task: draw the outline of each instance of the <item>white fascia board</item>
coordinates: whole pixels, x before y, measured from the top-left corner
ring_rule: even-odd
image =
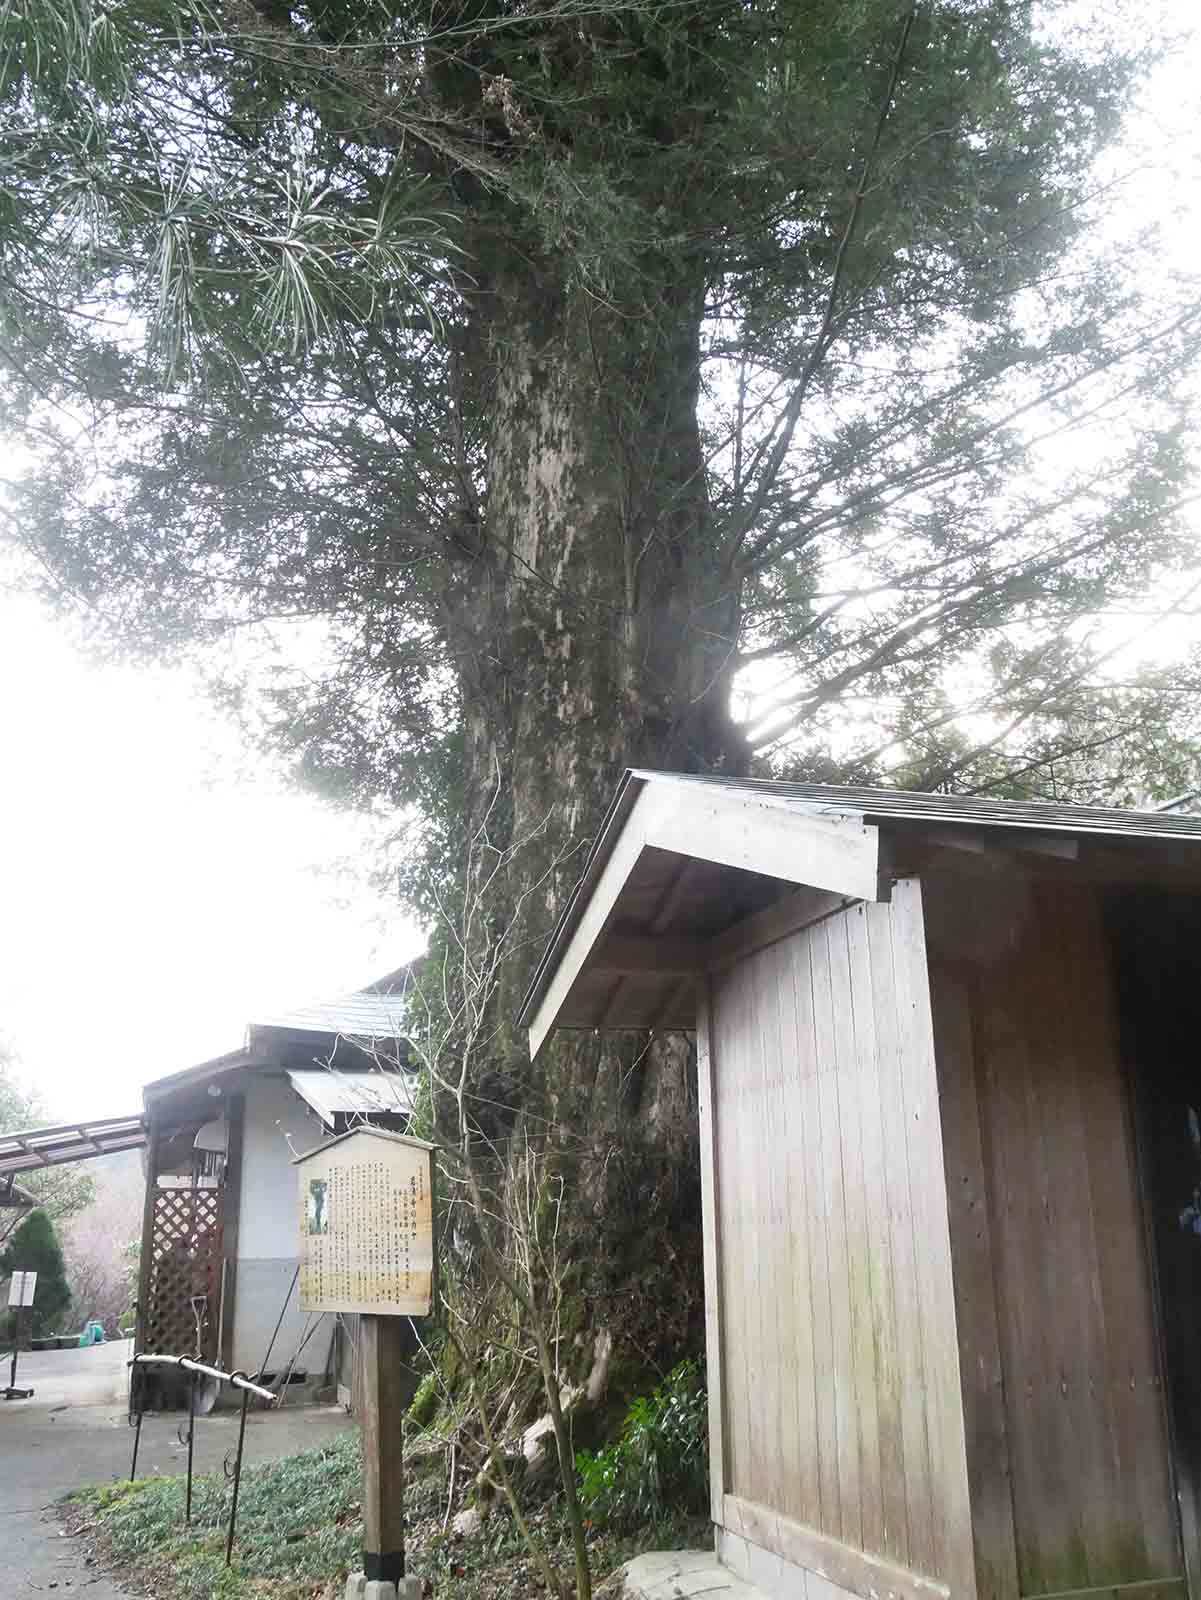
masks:
[[[882,861],[878,828],[853,815],[837,819],[817,817],[800,809],[739,792],[653,779],[647,782],[629,814],[573,932],[562,953],[529,1026],[530,1057],[535,1059],[555,1025],[575,982],[604,935],[619,898],[645,848],[651,847],[836,893],[852,899],[873,901],[887,897],[881,885]]]
[[[795,806],[762,800],[746,792],[669,782],[648,785],[649,808],[644,833],[645,844],[727,866],[868,901],[885,898],[880,882],[881,864],[879,829],[853,814],[843,818],[818,817]]]
[[[643,789],[630,811],[572,935],[561,956],[529,1026],[530,1059],[535,1059],[547,1037],[554,1028],[571,989],[594,947],[604,934],[610,916],[645,847],[645,816],[653,793],[649,787]]]

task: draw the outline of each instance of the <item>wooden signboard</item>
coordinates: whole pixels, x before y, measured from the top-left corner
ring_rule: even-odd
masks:
[[[307,1313],[339,1312],[383,1316],[429,1316],[433,1299],[433,1145],[383,1130],[364,1127],[350,1131],[297,1159],[300,1242],[300,1307]]]
[[[33,1307],[38,1274],[36,1270],[20,1270],[13,1272],[9,1287],[8,1305],[12,1308]]]
[[[352,1574],[346,1591],[378,1600],[420,1600],[421,1580],[405,1576],[402,1418],[410,1399],[406,1318],[430,1315],[434,1296],[433,1145],[377,1128],[361,1127],[332,1140],[297,1159],[300,1248],[300,1305],[305,1312],[360,1313],[358,1360],[361,1374],[363,1470],[363,1574]]]
[[[9,1285],[8,1304],[13,1309],[12,1350],[9,1382],[3,1393],[5,1400],[31,1398],[34,1393],[33,1389],[21,1389],[16,1386],[18,1353],[21,1343],[21,1326],[22,1312],[28,1317],[34,1304],[38,1274],[36,1270],[13,1271]]]

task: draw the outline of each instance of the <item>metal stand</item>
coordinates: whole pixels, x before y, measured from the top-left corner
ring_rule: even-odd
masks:
[[[9,1383],[3,1392],[5,1401],[33,1398],[34,1388],[17,1388],[16,1381],[21,1324],[21,1308],[16,1308],[13,1314],[13,1344]]]
[[[190,1526],[192,1511],[195,1417],[195,1407],[197,1383],[195,1373],[189,1376],[189,1412],[187,1442],[187,1469],[185,1523]]]
[[[243,1459],[245,1433],[249,1398],[249,1391],[244,1389],[242,1396],[237,1449],[233,1477],[233,1488],[226,1546],[225,1564],[228,1568],[231,1563],[236,1524]],[[245,1374],[235,1374],[234,1376],[245,1376]]]
[[[187,1357],[138,1354],[129,1363],[134,1368],[133,1385],[137,1393],[136,1427],[131,1480],[135,1474],[144,1408],[144,1386],[138,1382],[137,1366],[177,1366],[189,1375],[189,1411],[187,1435],[179,1434],[181,1443],[186,1443],[188,1450],[185,1521],[190,1524],[192,1508],[195,1418],[195,1403],[198,1379],[204,1375],[242,1391],[242,1400],[237,1449],[233,1477],[233,1492],[226,1546],[226,1565],[230,1565],[236,1523],[249,1399],[252,1394],[271,1404],[278,1403],[278,1396],[272,1391],[250,1381],[244,1372],[228,1373]]]
[[[135,1433],[129,1479],[131,1483],[136,1479],[136,1471],[145,1407],[145,1397],[146,1385],[137,1367],[131,1364],[130,1371],[129,1409],[127,1419]]]
[[[136,1478],[136,1470],[144,1412],[140,1404],[134,1425],[135,1434],[130,1472],[130,1480],[131,1484]]]

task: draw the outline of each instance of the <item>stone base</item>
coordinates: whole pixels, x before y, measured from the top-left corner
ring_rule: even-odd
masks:
[[[395,1584],[385,1580],[368,1580],[363,1572],[348,1575],[344,1596],[344,1600],[421,1600],[421,1579],[414,1577],[405,1577]]]
[[[646,1553],[628,1562],[621,1570],[621,1591],[626,1600],[693,1600],[702,1595],[713,1600],[768,1600],[758,1590],[723,1565],[713,1551],[665,1551]]]

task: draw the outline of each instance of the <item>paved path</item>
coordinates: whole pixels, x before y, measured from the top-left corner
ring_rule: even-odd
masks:
[[[51,1507],[64,1493],[86,1484],[114,1480],[128,1474],[133,1436],[127,1422],[125,1395],[128,1343],[116,1342],[99,1347],[20,1356],[17,1383],[36,1390],[31,1401],[0,1402],[0,1592],[6,1600],[26,1600],[33,1595],[77,1596],[79,1600],[132,1600],[111,1578],[87,1564],[81,1540],[66,1537]],[[287,1407],[278,1413],[250,1412],[247,1429],[246,1462],[264,1461],[312,1447],[351,1424],[339,1407]],[[178,1442],[179,1415],[153,1414],[144,1419],[138,1476],[184,1472],[187,1449]],[[236,1442],[237,1414],[221,1413],[196,1420],[196,1467],[199,1472],[215,1471]],[[8,1361],[1,1374],[7,1384]]]

